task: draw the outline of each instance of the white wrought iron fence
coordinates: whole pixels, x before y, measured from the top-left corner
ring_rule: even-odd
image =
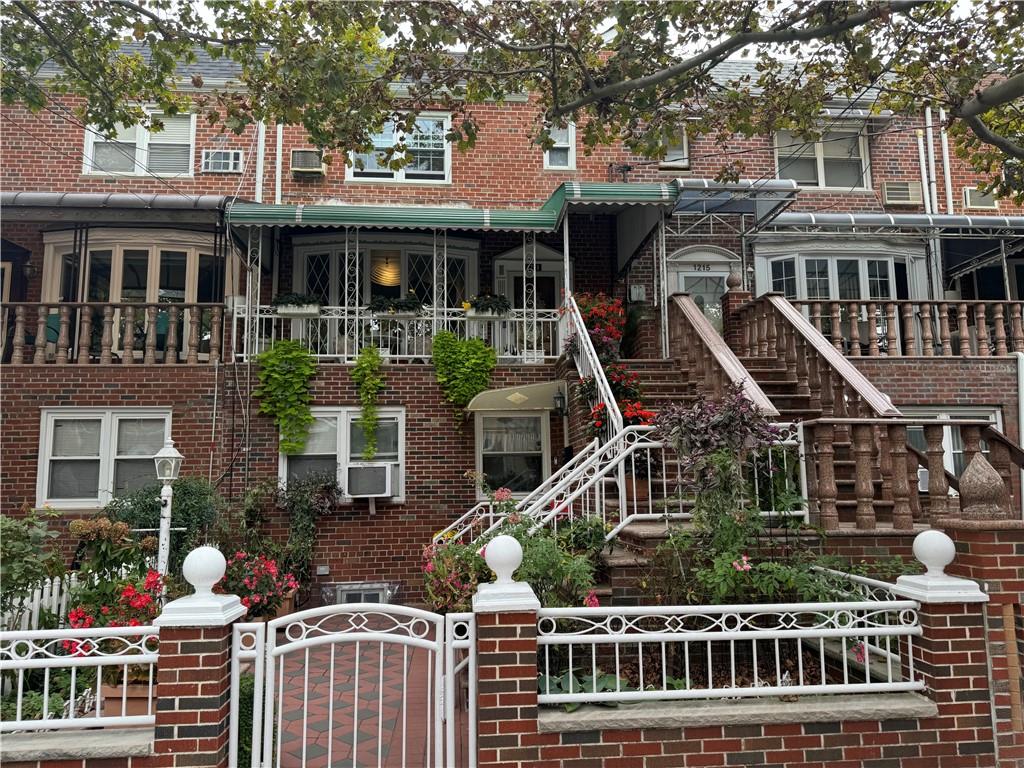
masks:
[[[922,634],[915,600],[708,606],[611,608],[547,608],[537,614],[539,703],[548,705],[690,699],[716,699],[767,696],[912,691],[924,689],[924,681],[914,676],[913,640]],[[830,651],[829,645],[838,645],[840,652]]]
[[[365,307],[321,306],[319,317],[293,318],[280,316],[275,307],[263,305],[255,308],[251,323],[247,323],[247,307],[241,306],[235,309],[232,323],[236,358],[244,361],[282,339],[301,340],[312,354],[320,359],[353,362],[363,347],[377,347],[387,359],[429,362],[432,354],[433,338],[439,331],[448,331],[463,339],[480,338],[496,350],[500,361],[538,362],[555,359],[561,354],[558,310],[513,310],[508,315],[491,317],[469,315],[461,308],[427,309],[417,314],[373,314]],[[245,333],[246,328],[256,329],[248,337]],[[531,322],[536,313],[536,323]]]
[[[0,675],[7,685],[3,698],[6,715],[0,723],[0,732],[56,730],[153,725],[155,721],[155,693],[159,630],[152,626],[0,632]]]

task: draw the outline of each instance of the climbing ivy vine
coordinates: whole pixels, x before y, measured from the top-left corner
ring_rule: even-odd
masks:
[[[491,374],[497,363],[496,351],[480,339],[474,338],[462,340],[449,331],[442,331],[435,336],[433,342],[433,360],[436,378],[447,399],[460,409],[465,408],[473,398],[489,386]]]
[[[383,374],[383,363],[379,350],[375,347],[363,347],[350,374],[357,387],[361,411],[357,422],[363,431],[365,442],[362,457],[364,461],[371,461],[377,453],[378,396],[385,386],[385,378]]]
[[[273,416],[280,433],[280,450],[286,454],[294,454],[303,451],[313,417],[311,411],[310,381],[317,371],[317,365],[314,358],[301,342],[292,340],[282,340],[276,342],[267,350],[255,356],[254,360],[259,365],[258,376],[259,384],[253,394],[260,399],[259,413]]]

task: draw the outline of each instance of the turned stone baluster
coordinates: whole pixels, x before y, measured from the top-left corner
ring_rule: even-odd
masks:
[[[985,304],[979,302],[975,307],[975,316],[977,340],[978,352],[978,356],[990,356],[990,349],[988,333],[986,322],[986,309]]]
[[[874,491],[872,475],[872,427],[867,424],[855,424],[852,429],[852,451],[855,461],[855,493],[857,501],[856,514],[856,525],[858,529],[870,529],[875,527],[874,503]]]
[[[961,433],[963,445],[963,466],[965,467],[969,465],[974,456],[980,452],[980,441],[981,429],[979,426],[965,425],[961,427]]]
[[[1024,319],[1022,319],[1022,306],[1019,302],[1015,302],[1010,305],[1011,332],[1013,351],[1018,352],[1024,352]]]
[[[923,521],[923,514],[919,486],[920,482],[919,477],[919,471],[920,461],[917,456],[908,449],[906,453],[907,479],[909,495],[909,502],[912,521]]]
[[[134,364],[134,349],[136,322],[135,317],[136,309],[134,305],[128,304],[124,310],[124,333],[122,343],[122,363],[126,365]]]
[[[189,333],[187,341],[188,348],[187,355],[187,364],[197,364],[199,360],[198,356],[199,334],[199,328],[202,310],[196,306],[188,310],[189,324]]]
[[[808,361],[808,351],[806,342],[802,335],[798,335],[794,329],[790,329],[790,336],[793,337],[792,345],[792,349],[795,365],[797,380],[797,384],[796,391],[798,395],[803,396],[810,395]]]
[[[927,425],[923,428],[927,446],[928,472],[929,518],[926,522],[934,523],[947,515],[947,510],[949,499],[949,488],[944,460],[944,448],[943,444],[944,430],[941,425]]]
[[[992,467],[997,471],[1001,478],[1006,489],[1010,489],[1013,487],[1012,480],[1012,466],[1008,447],[999,440],[989,439],[989,454],[987,458]]]
[[[165,346],[164,359],[164,364],[176,364],[178,361],[178,331],[179,309],[177,305],[171,305],[168,313],[169,317],[168,327]]]
[[[861,356],[860,330],[859,326],[860,318],[859,305],[856,301],[849,304],[850,332],[850,356]]]
[[[930,303],[922,303],[921,308],[922,338],[922,350],[924,356],[934,356],[934,346],[932,326],[932,307]]]
[[[814,448],[817,432],[817,426],[806,426],[804,432],[806,474],[807,512],[810,520],[820,520],[818,463],[814,459]]]
[[[772,306],[766,307],[767,327],[767,355],[769,359],[780,359],[780,351],[778,341],[778,319]]]
[[[24,365],[25,325],[25,316],[26,312],[24,306],[18,306],[15,310],[15,328],[13,342],[12,356],[11,365]]]
[[[832,425],[825,424],[815,427],[815,447],[818,454],[817,468],[818,474],[818,492],[820,515],[820,524],[824,530],[836,530],[840,526],[836,504],[837,488],[835,479],[834,460],[834,431]]]
[[[822,321],[821,308],[822,306],[820,302],[816,302],[811,304],[812,321],[815,328],[820,334],[822,331]]]
[[[839,302],[830,302],[831,324],[831,334],[833,346],[838,350],[842,351],[843,345],[843,340],[841,324],[841,310]]]
[[[810,409],[822,410],[822,397],[820,367],[818,357],[805,339],[801,338],[798,353],[805,361],[807,368],[807,378]]]
[[[914,328],[913,306],[909,303],[903,305],[902,311],[903,321],[903,332],[904,354],[908,356],[913,356],[917,354],[915,339],[916,334]]]
[[[44,305],[39,305],[37,312],[37,325],[34,349],[33,364],[42,364],[46,362],[46,339],[48,308]]]
[[[836,418],[846,418],[851,415],[847,393],[846,383],[841,376],[837,375],[833,377],[833,388],[834,392],[833,409]],[[837,442],[849,442],[849,429],[847,425],[843,424],[838,424],[834,426],[834,437]]]
[[[820,383],[820,395],[822,414],[826,417],[835,417],[834,396],[834,390],[832,382],[832,372],[828,365],[822,360],[816,356],[818,363],[818,367]]]
[[[146,330],[144,346],[144,364],[155,364],[156,360],[156,324],[157,308],[154,306],[149,306],[145,308],[146,325]]]
[[[214,363],[218,362],[220,358],[220,341],[222,329],[222,315],[223,311],[221,307],[215,307],[212,312],[211,329],[211,334],[209,348],[209,362]]]
[[[59,327],[55,360],[56,364],[67,364],[70,339],[69,328],[70,330],[70,307],[65,305],[60,308],[59,315]]]
[[[112,360],[113,332],[113,307],[109,304],[104,306],[103,313],[101,339],[100,364],[110,364]]]
[[[80,311],[80,324],[77,357],[77,363],[81,365],[88,364],[90,359],[92,336],[92,329],[93,307],[86,305]]]
[[[993,333],[995,345],[995,355],[1004,356],[1008,354],[1006,329],[1005,328],[1003,304],[997,303],[993,308]]]
[[[898,320],[896,304],[890,303],[886,305],[886,324],[887,356],[899,356],[900,352],[898,344],[897,326]]]
[[[958,304],[957,312],[958,322],[958,330],[960,338],[959,342],[960,356],[970,356],[971,352],[969,329],[967,317],[967,305],[962,302]]]
[[[868,356],[875,357],[879,356],[879,349],[877,327],[877,307],[875,303],[869,303],[867,306],[867,331],[869,336],[868,345]]]
[[[947,303],[940,303],[939,308],[939,331],[941,346],[941,355],[946,356],[952,356],[951,336],[949,321],[949,308]]]
[[[767,302],[761,302],[758,307],[758,324],[759,328],[758,343],[758,356],[763,358],[768,356],[768,311]]]
[[[908,480],[907,460],[906,427],[902,425],[889,425],[889,440],[892,457],[893,477],[893,527],[897,530],[913,530],[913,517],[909,499],[910,491]]]
[[[888,431],[888,426],[882,423],[878,428],[879,471],[881,478],[881,499],[892,502],[893,496],[893,470]]]

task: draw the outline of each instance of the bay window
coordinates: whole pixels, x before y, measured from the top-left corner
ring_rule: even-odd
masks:
[[[112,136],[105,136],[93,127],[86,129],[83,174],[190,176],[193,172],[194,142],[194,114],[168,115],[157,112],[149,112],[149,119],[162,122],[162,129],[158,131],[141,125],[120,126]]]
[[[351,152],[352,163],[345,172],[348,180],[365,180],[445,183],[450,182],[451,162],[451,144],[447,138],[451,123],[449,115],[440,113],[422,113],[417,117],[412,133],[403,134],[393,121],[388,121],[381,130],[372,136],[373,148],[370,152]],[[407,165],[398,169],[391,168],[386,153],[405,139]]]
[[[867,258],[813,254],[787,257],[773,259],[770,263],[771,291],[784,294],[787,298],[812,301],[883,301],[893,300],[894,262],[892,258]]]
[[[38,504],[64,508],[101,508],[113,498],[157,482],[153,458],[170,435],[170,411],[165,409],[120,409],[63,408],[44,410],[42,418],[37,485]]]
[[[833,188],[854,190],[870,188],[867,143],[862,130],[834,130],[824,132],[818,142],[805,141],[792,132],[784,130],[776,132],[776,166],[778,179],[793,179],[803,187]]]
[[[550,447],[549,420],[546,412],[535,414],[524,412],[510,412],[501,414],[477,413],[476,422],[477,470],[484,474],[487,485],[493,489],[507,487],[519,496],[534,490],[548,475]]]

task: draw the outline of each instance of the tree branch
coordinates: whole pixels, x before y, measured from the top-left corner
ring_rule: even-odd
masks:
[[[971,129],[974,134],[984,142],[1002,150],[1005,154],[1020,160],[1024,160],[1024,147],[1015,143],[1006,137],[995,132],[988,127],[979,116],[974,115],[961,118]]]
[[[174,29],[166,26],[166,21],[151,11],[129,0],[108,0],[110,4],[124,8],[148,19],[153,22],[155,28],[166,38],[182,37],[204,43],[215,43],[227,46],[232,46],[246,44],[268,44],[272,41],[264,40],[258,40],[252,37],[220,38],[185,30],[181,28]]]
[[[1018,99],[1024,98],[1024,72],[1020,72],[974,93],[972,97],[967,100],[954,112],[960,117],[965,119],[978,116],[996,107]]]
[[[762,32],[744,32],[734,35],[700,54],[680,63],[643,77],[625,80],[595,89],[571,102],[551,109],[553,116],[558,117],[599,101],[615,97],[626,92],[647,88],[678,77],[748,45],[805,42],[835,35],[862,25],[887,13],[905,13],[915,7],[924,4],[929,0],[902,0],[898,2],[875,5],[839,21],[803,29],[784,27]]]

